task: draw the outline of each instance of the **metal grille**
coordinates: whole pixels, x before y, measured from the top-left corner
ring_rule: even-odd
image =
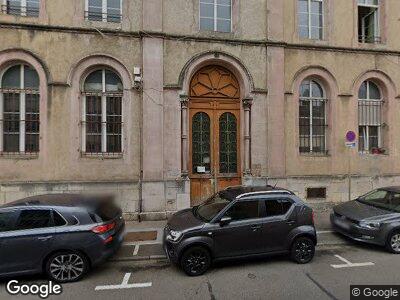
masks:
[[[220,173],[237,173],[237,121],[235,116],[231,113],[224,113],[220,118],[219,122],[220,146],[219,152],[219,157]]]
[[[208,115],[204,112],[200,112],[193,115],[192,126],[192,157],[193,173],[198,173],[197,167],[205,167],[205,171],[209,173],[211,164],[210,157],[210,119]]]
[[[115,23],[121,23],[122,18],[122,14],[120,13],[116,13],[109,10],[109,12],[105,13],[94,11],[85,11],[85,19],[89,21],[98,21],[102,22],[102,21],[106,22]]]
[[[26,94],[25,99],[26,106],[25,119],[25,152],[39,152],[39,136],[40,126],[39,103],[39,94]]]
[[[359,100],[358,103],[359,134],[359,151],[364,152],[370,152],[381,147],[381,137],[382,115],[382,110],[383,100]]]
[[[122,150],[121,144],[122,138],[122,101],[121,97],[107,97],[107,153],[120,153]]]
[[[326,131],[327,127],[326,120],[326,100],[324,99],[300,98],[299,117],[299,129],[300,145],[299,147],[300,153],[326,153]]]
[[[20,1],[7,1],[7,4],[1,6],[2,10],[3,13],[11,15],[25,16],[34,17],[38,17],[39,15],[39,2],[37,1],[27,1],[28,6],[21,6]]]
[[[102,96],[86,96],[86,153],[102,153],[102,103],[101,105],[102,100]]]
[[[3,152],[12,153],[19,153],[20,149],[19,141],[20,139],[20,93],[4,93],[3,96]]]

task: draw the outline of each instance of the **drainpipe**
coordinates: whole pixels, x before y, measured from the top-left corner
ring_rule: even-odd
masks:
[[[143,78],[142,82],[140,84],[137,89],[139,96],[139,151],[140,170],[139,181],[139,188],[138,211],[138,221],[141,222],[142,220],[141,215],[143,208],[143,110],[144,106],[143,102],[144,96],[143,98]],[[141,45],[142,68],[141,68],[143,73],[143,42],[143,40],[141,36],[141,41],[140,45]],[[144,74],[141,74],[142,78]]]

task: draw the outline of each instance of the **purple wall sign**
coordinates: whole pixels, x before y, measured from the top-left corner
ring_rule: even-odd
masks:
[[[356,133],[353,131],[348,131],[346,135],[346,141],[349,142],[354,142],[356,139]]]

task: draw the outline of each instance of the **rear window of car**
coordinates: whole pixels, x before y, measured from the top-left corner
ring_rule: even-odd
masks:
[[[53,212],[53,216],[54,226],[62,226],[66,225],[66,221],[65,220],[58,212],[54,211]]]
[[[94,222],[105,222],[110,221],[117,217],[121,212],[120,208],[115,205],[113,201],[103,201],[105,202],[100,202],[96,207],[92,214],[90,212],[90,216]]]
[[[292,204],[289,200],[285,199],[266,199],[265,202],[266,209],[266,213],[268,217],[273,216],[278,216],[286,214],[292,205]]]

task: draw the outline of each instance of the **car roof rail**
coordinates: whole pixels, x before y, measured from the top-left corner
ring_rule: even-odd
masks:
[[[293,193],[287,190],[284,190],[281,189],[277,190],[264,191],[250,192],[241,194],[236,197],[238,199],[240,199],[244,197],[254,195],[271,194],[284,194],[293,195]]]

